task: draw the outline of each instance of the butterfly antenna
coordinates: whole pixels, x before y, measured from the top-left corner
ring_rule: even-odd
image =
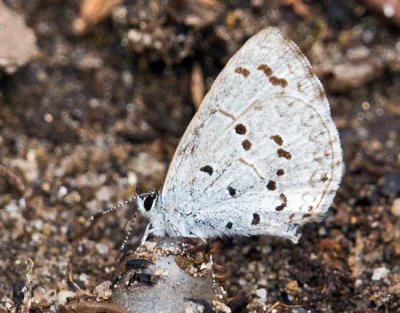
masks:
[[[122,243],[120,248],[119,249],[120,252],[122,252],[125,250],[126,246],[128,243],[129,239],[131,239],[132,229],[133,229],[133,225],[135,225],[135,222],[137,214],[136,212],[131,219],[129,225],[128,229],[125,233],[125,237],[123,242]],[[126,225],[127,227],[129,221],[126,223],[124,228],[126,229]]]
[[[124,200],[116,205],[106,210],[98,212],[94,214],[89,218],[89,222],[93,223],[94,222],[101,217],[102,217],[121,208],[126,205],[136,200],[137,196],[134,196],[134,197]]]
[[[133,226],[135,225],[136,215],[137,217],[137,212],[135,212],[132,217],[128,220],[126,222],[124,228],[125,236],[124,240],[119,248],[119,255],[117,258],[117,263],[121,262],[121,261],[124,257],[124,255],[125,249],[128,244],[128,243],[131,238]],[[128,229],[127,230],[128,223],[129,225]]]

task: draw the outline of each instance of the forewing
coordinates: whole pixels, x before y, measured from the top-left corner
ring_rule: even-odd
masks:
[[[165,209],[186,214],[193,224],[193,233],[208,236],[226,234],[270,234],[289,238],[294,241],[298,240],[297,226],[316,218],[326,212],[333,199],[342,175],[342,154],[337,131],[331,117],[329,105],[320,81],[312,72],[309,63],[298,47],[274,28],[266,28],[251,38],[230,60],[215,81],[181,140],[169,169],[162,193],[162,199]],[[204,226],[210,230],[206,233],[200,229]]]

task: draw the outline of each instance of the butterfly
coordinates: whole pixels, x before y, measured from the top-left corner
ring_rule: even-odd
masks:
[[[169,168],[162,191],[141,194],[136,199],[138,208],[142,215],[148,218],[150,230],[156,236],[181,236],[198,237],[203,239],[224,236],[243,235],[247,236],[264,234],[287,238],[296,243],[300,237],[299,227],[307,222],[319,220],[327,211],[339,186],[343,170],[342,151],[337,130],[331,116],[329,104],[321,83],[313,72],[307,59],[296,45],[275,28],[265,28],[251,38],[236,52],[216,79],[182,137]]]

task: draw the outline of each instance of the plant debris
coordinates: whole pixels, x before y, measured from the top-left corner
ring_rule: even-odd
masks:
[[[23,17],[6,6],[2,0],[0,2],[0,67],[4,68],[6,72],[11,73],[15,72],[17,68],[23,65],[30,60],[38,55],[39,51],[36,42],[36,37],[32,29],[27,26]]]

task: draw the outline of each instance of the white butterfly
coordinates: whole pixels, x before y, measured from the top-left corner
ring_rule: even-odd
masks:
[[[288,238],[296,243],[300,237],[299,226],[309,221],[315,220],[325,213],[332,202],[341,179],[343,169],[342,154],[338,133],[331,117],[329,105],[321,83],[312,71],[309,62],[296,45],[275,28],[266,28],[248,40],[244,45],[230,60],[215,81],[183,136],[172,161],[161,193],[153,192],[140,195],[137,199],[139,211],[150,220],[153,234],[160,236],[193,236],[205,238],[227,235],[255,235],[266,234]]]

